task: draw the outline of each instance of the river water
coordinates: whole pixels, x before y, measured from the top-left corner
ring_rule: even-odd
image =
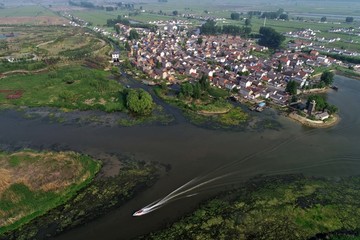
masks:
[[[155,230],[191,211],[203,200],[225,189],[259,174],[269,175],[273,174],[300,173],[315,176],[343,176],[360,174],[360,151],[359,147],[360,119],[360,108],[356,106],[360,101],[360,81],[337,76],[335,84],[339,87],[339,91],[329,91],[328,101],[338,106],[342,120],[337,126],[327,129],[314,129],[308,128],[281,116],[277,116],[278,120],[283,125],[283,130],[247,131],[223,131],[200,128],[185,122],[181,122],[172,126],[110,127],[77,126],[52,123],[37,119],[27,120],[7,111],[0,113],[0,144],[5,147],[9,145],[14,148],[29,147],[37,149],[69,149],[89,154],[114,153],[133,154],[138,159],[171,164],[171,170],[152,187],[139,194],[133,199],[121,207],[102,217],[85,225],[69,231],[56,238],[60,239],[130,239]],[[224,177],[187,193],[197,195],[174,201],[155,211],[142,217],[132,217],[133,212],[168,194],[185,183],[199,176],[204,176],[200,183],[220,176]]]

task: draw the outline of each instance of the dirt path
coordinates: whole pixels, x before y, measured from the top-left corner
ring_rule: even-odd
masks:
[[[36,47],[38,47],[46,45],[50,43],[52,43],[56,40],[52,40],[50,41],[38,44]]]
[[[37,73],[43,72],[48,70],[47,66],[46,68],[44,68],[36,70],[31,71],[27,70],[15,70],[2,73],[2,75],[5,75],[2,78],[6,77],[7,75],[16,74],[22,74]]]

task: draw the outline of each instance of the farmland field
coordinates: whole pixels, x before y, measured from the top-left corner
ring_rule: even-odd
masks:
[[[42,25],[62,25],[67,23],[68,21],[63,18],[58,16],[53,12],[44,7],[36,5],[37,6],[23,6],[1,9],[0,10],[0,24],[21,24]]]
[[[90,33],[83,29],[70,27],[56,26],[51,27],[47,26],[4,26],[0,28],[0,34],[9,34],[13,33],[15,37],[10,37],[5,39],[1,39],[0,42],[3,46],[0,50],[0,56],[5,62],[0,67],[0,73],[19,69],[26,70],[34,70],[32,69],[28,69],[28,62],[22,63],[16,62],[11,64],[6,61],[7,58],[34,60],[37,61],[52,58],[60,58],[68,64],[70,53],[72,58],[76,56],[80,59],[84,59],[86,54],[90,54],[94,57],[98,57],[104,59],[99,62],[106,62],[112,47],[103,40],[95,36],[94,33]]]

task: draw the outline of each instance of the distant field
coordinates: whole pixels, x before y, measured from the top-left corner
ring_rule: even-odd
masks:
[[[117,18],[118,15],[122,16],[122,15],[130,13],[127,11],[114,11],[94,10],[83,10],[81,11],[72,11],[71,14],[84,20],[92,23],[95,25],[101,26],[106,25],[107,19],[112,19]]]
[[[66,24],[68,21],[65,19],[56,15],[56,14],[49,10],[41,6],[22,6],[20,7],[16,7],[10,8],[0,9],[0,24],[7,24],[16,25],[20,24],[41,25],[59,25]]]
[[[98,38],[93,34],[86,32],[85,29],[80,28],[57,26],[5,26],[0,28],[0,34],[5,34],[14,33],[16,37],[12,37],[0,40],[3,47],[0,48],[0,58],[12,57],[15,58],[23,58],[27,56],[35,56],[39,59],[52,57],[55,58],[60,57],[64,58],[68,57],[71,52],[73,55],[80,54],[85,55],[86,51],[90,53],[94,56],[99,56],[103,58],[107,58],[111,47],[102,40]],[[11,66],[6,67],[1,64],[0,67],[0,73],[13,70],[20,69],[28,70],[24,64],[20,65],[16,63],[12,63]],[[15,65],[19,65],[20,68],[16,68]]]
[[[54,17],[57,16],[57,15],[45,8],[41,6],[22,6],[20,7],[14,7],[10,8],[0,9],[0,17],[31,17],[50,16]]]

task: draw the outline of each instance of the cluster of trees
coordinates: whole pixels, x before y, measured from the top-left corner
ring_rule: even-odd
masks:
[[[230,16],[232,20],[239,20],[240,18],[240,14],[238,13],[231,13],[231,16]]]
[[[151,113],[154,105],[153,100],[150,94],[144,90],[142,89],[131,89],[127,92],[126,99],[126,104],[128,109],[132,112],[139,115],[147,115]]]
[[[279,48],[284,40],[285,40],[285,37],[281,34],[277,32],[276,31],[276,30],[270,27],[261,27],[259,31],[260,35],[259,44],[273,49]]]
[[[135,29],[131,29],[129,33],[129,38],[128,36],[129,40],[136,40],[140,38],[138,33]]]
[[[354,18],[352,17],[346,17],[345,22],[348,23],[352,23],[354,20]],[[325,16],[324,16],[319,20],[322,22],[326,22],[327,21],[327,17]]]
[[[133,10],[135,7],[133,3],[128,3],[118,2],[117,5],[119,7],[122,9]]]
[[[297,93],[298,83],[292,80],[290,81],[289,81],[286,87],[285,91],[289,93],[291,95],[296,95]]]
[[[278,11],[274,12],[264,12],[261,14],[261,18],[274,19],[283,19],[288,20],[289,17],[288,16],[285,12],[284,14],[284,9],[280,8]]]
[[[130,26],[130,21],[127,19],[122,18],[119,14],[118,17],[115,19],[107,19],[107,24],[105,24],[109,27],[113,27],[115,24],[120,23],[124,25]]]
[[[251,18],[252,16],[256,16],[260,17],[262,13],[261,11],[250,11],[246,14]]]
[[[329,104],[326,100],[324,96],[318,95],[310,95],[307,100],[307,104],[306,105],[308,109],[310,102],[312,102],[314,99],[316,103],[315,109],[318,111],[323,111],[327,110],[329,114],[337,113],[338,109],[335,105]]]
[[[322,53],[328,56],[329,57],[331,57],[338,60],[349,62],[349,63],[360,64],[360,57],[350,56],[337,54],[327,53]]]
[[[283,11],[285,10],[281,8],[277,11],[268,12],[256,11],[249,11],[248,10],[247,15],[250,19],[254,16],[261,18],[274,19],[278,19],[289,20],[289,16]],[[243,13],[231,13],[231,19],[234,20],[239,20],[241,15],[243,15]]]
[[[198,82],[194,83],[185,83],[181,85],[181,87],[179,95],[180,98],[184,98],[182,97],[188,98],[190,97],[195,99],[199,99],[202,95],[203,93],[208,91],[210,87],[210,85],[205,75],[203,75],[199,80]]]
[[[200,27],[200,30],[201,34],[207,35],[226,34],[230,34],[235,36],[240,35],[247,35],[251,33],[251,28],[247,26],[246,27],[242,27],[234,25],[224,25],[223,27],[217,26],[216,27],[216,22],[212,20],[209,20]]]
[[[345,21],[348,23],[350,23],[354,21],[354,18],[352,17],[346,17]]]
[[[334,73],[328,70],[327,70],[323,72],[321,76],[320,81],[324,83],[326,87],[327,86],[328,86],[332,84],[334,79]]]
[[[157,26],[152,24],[144,23],[129,23],[131,22],[127,19],[123,18],[119,15],[118,16],[116,19],[107,19],[107,24],[105,24],[109,27],[115,27],[115,24],[120,23],[124,25],[133,27],[134,28],[144,28],[149,29],[154,32],[157,30]],[[114,29],[118,32],[118,30]]]
[[[97,8],[93,3],[86,1],[77,2],[75,1],[70,0],[69,3],[69,5],[74,6],[78,6],[86,8]]]

